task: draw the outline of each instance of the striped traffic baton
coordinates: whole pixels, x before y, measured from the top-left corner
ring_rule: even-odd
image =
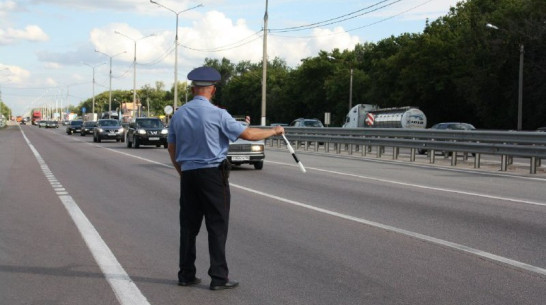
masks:
[[[296,155],[294,150],[289,142],[283,132],[282,136],[286,144],[289,151],[292,155],[295,161],[298,165],[300,169],[303,173],[306,173],[306,170],[303,165],[299,160]]]

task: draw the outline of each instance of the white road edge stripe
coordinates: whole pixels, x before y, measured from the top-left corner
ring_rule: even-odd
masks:
[[[125,305],[151,305],[128,275],[123,268],[97,231],[70,195],[66,192],[55,190],[60,184],[51,171],[41,156],[21,129],[24,138],[34,155],[47,179],[51,182],[55,181],[53,187],[75,224],[113,291],[120,304]]]
[[[230,183],[230,186],[256,194],[283,202],[329,215],[352,221],[404,235],[421,240],[478,256],[484,258],[545,276],[546,276],[546,269],[521,262],[487,252],[477,249],[422,234],[367,220],[336,212],[316,207],[306,204],[266,193],[232,183]],[[442,191],[457,193],[468,195],[484,197],[531,204],[546,205],[541,203],[501,197],[495,197],[483,194],[471,193],[453,190],[429,187],[367,177],[313,168],[315,170],[350,176],[373,179],[379,181],[409,186]],[[172,165],[162,163],[103,147],[111,151],[167,167],[172,167]],[[293,165],[285,163],[270,161],[267,162],[291,166]]]

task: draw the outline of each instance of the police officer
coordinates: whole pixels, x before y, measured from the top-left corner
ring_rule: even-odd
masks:
[[[228,230],[230,203],[230,190],[227,178],[229,167],[226,158],[230,140],[234,141],[238,138],[249,140],[259,140],[284,133],[284,129],[279,126],[269,129],[260,129],[247,127],[238,122],[225,110],[215,106],[210,102],[216,91],[215,85],[221,78],[219,72],[212,67],[201,67],[191,71],[187,78],[192,81],[192,91],[194,98],[175,112],[169,125],[168,148],[171,161],[180,176],[180,253],[178,279],[178,285],[189,286],[202,282],[196,275],[196,239],[204,216],[208,237],[210,264],[208,273],[211,278],[210,290],[218,290],[238,287],[238,282],[229,279],[225,250]]]

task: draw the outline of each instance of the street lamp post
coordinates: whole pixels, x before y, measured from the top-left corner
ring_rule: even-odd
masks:
[[[94,51],[97,52],[109,57],[109,63],[110,67],[109,74],[109,104],[108,117],[110,120],[111,116],[111,111],[112,93],[112,58],[122,54],[127,52],[125,51],[121,52],[114,55],[109,55],[100,51],[96,50]]]
[[[94,115],[95,111],[95,82],[96,84],[95,77],[95,68],[104,64],[106,63],[102,63],[98,65],[92,66],[86,63],[83,63],[86,65],[92,68],[93,74],[92,91],[93,96],[92,97],[92,112]]]
[[[178,96],[178,40],[178,16],[182,13],[203,6],[202,4],[180,11],[176,12],[176,11],[161,4],[153,0],[150,0],[150,2],[166,9],[172,12],[176,15],[176,19],[175,40],[175,51],[174,84],[174,96],[173,107],[176,111],[177,106]]]
[[[349,111],[351,110],[352,106],[352,102],[353,84],[353,68],[351,68],[350,71],[350,80],[349,97]]]
[[[143,37],[139,39],[134,39],[118,31],[114,31],[115,33],[125,37],[126,38],[133,41],[134,43],[134,49],[133,68],[133,103],[136,103],[136,53],[137,41],[139,41],[152,36],[156,36],[153,34]]]
[[[517,126],[517,130],[520,131],[522,130],[522,114],[523,92],[523,76],[524,54],[524,45],[523,43],[519,43],[520,54],[519,63],[519,67],[518,90],[518,103]],[[495,30],[501,30],[506,31],[490,23],[486,23],[486,27]]]

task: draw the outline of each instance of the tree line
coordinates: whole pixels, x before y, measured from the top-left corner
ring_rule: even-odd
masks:
[[[351,105],[363,103],[384,107],[417,106],[426,114],[429,126],[437,122],[454,121],[467,122],[484,129],[515,129],[517,122],[520,56],[521,46],[524,46],[523,85],[523,130],[532,130],[546,125],[546,0],[467,0],[451,8],[448,14],[426,24],[422,33],[406,33],[371,43],[357,44],[353,50],[320,51],[316,56],[302,59],[298,67],[289,67],[283,59],[278,58],[268,61],[267,74],[267,123],[288,123],[299,117],[323,119],[325,112],[331,112],[332,126],[341,126]],[[206,58],[203,65],[215,67],[222,74],[222,80],[218,85],[214,103],[225,108],[233,115],[251,115],[253,124],[259,124],[261,108],[262,63],[246,61],[235,63],[227,59]],[[149,98],[151,112],[155,115],[163,114],[163,108],[173,103],[173,88],[166,90],[164,83],[158,82],[153,86],[147,85],[137,91],[140,99]],[[117,91],[112,94],[117,100],[132,101],[132,93],[128,91]],[[184,104],[186,88],[183,82],[178,87],[180,104]],[[107,92],[98,96],[95,100],[108,101]],[[91,110],[91,98],[80,104]]]

